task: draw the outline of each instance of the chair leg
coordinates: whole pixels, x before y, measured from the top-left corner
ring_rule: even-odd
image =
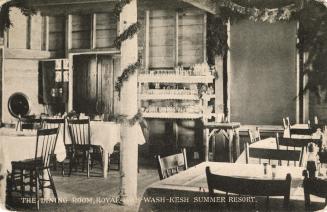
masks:
[[[64,170],[65,166],[64,168],[64,162],[62,162],[61,165],[62,171],[61,169],[62,175],[63,178],[65,175]]]
[[[54,195],[56,199],[56,203],[59,203],[58,198],[57,192],[55,186],[52,176],[49,169],[47,169],[48,174],[50,182],[50,185],[52,189]]]
[[[21,194],[24,198],[25,195],[25,191],[24,180],[24,171],[22,168],[20,171],[20,184]]]
[[[69,164],[69,172],[68,176],[71,176],[72,168],[74,161],[73,157],[72,159],[71,157]]]
[[[90,175],[90,166],[89,168],[90,162],[90,154],[88,150],[87,152],[87,159],[86,157],[87,163],[87,176],[89,179]]]
[[[38,181],[39,175],[37,170],[35,170],[35,177],[36,191],[36,203],[37,209],[38,211],[40,207],[39,194],[38,195],[39,188],[39,179]]]
[[[30,186],[29,184],[30,188],[30,193],[32,196],[33,190],[33,181],[34,179],[33,170],[30,170]]]

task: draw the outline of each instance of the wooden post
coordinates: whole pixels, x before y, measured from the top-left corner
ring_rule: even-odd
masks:
[[[225,80],[226,80],[226,100],[225,113],[225,117],[226,117],[228,122],[230,121],[231,105],[230,106],[231,96],[231,78],[230,80],[231,74],[231,67],[230,54],[230,50],[228,51],[227,60],[227,72]],[[228,21],[227,25],[228,41],[228,46],[230,46],[230,24]]]
[[[146,10],[145,17],[145,47],[144,68],[147,73],[148,73],[149,63],[149,51],[150,35],[150,11],[148,10]]]
[[[133,126],[124,122],[121,126],[121,135],[122,139],[120,149],[121,152],[120,157],[120,171],[121,177],[120,198],[120,202],[124,205],[135,205],[137,202],[137,176],[138,156],[137,131],[137,123]],[[136,73],[129,75],[128,81],[124,81],[121,91],[121,105],[120,109],[121,114],[126,115],[130,120],[137,112],[137,71]],[[138,52],[137,33],[132,38],[122,42],[121,49],[121,70],[124,70],[128,65],[136,62],[138,58]],[[122,33],[132,24],[137,22],[137,0],[133,0],[124,7],[120,15],[120,33]]]
[[[178,66],[179,60],[178,61],[179,57],[179,13],[180,12],[176,11],[175,16],[175,66]]]

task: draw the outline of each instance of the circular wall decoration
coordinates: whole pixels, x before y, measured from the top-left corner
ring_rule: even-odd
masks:
[[[11,95],[8,101],[8,109],[11,115],[17,118],[20,116],[25,116],[29,114],[30,110],[30,103],[28,97],[23,93],[18,92]]]

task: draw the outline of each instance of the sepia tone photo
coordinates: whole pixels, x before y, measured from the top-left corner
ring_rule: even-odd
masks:
[[[157,212],[240,211],[327,211],[327,0],[0,0],[0,211],[78,211]]]

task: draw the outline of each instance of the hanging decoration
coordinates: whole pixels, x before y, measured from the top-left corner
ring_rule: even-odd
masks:
[[[220,6],[228,9],[232,12],[235,12],[239,14],[247,17],[251,20],[255,21],[259,21],[273,23],[280,21],[288,20],[291,18],[292,14],[297,12],[301,10],[303,8],[303,4],[292,4],[279,8],[268,9],[268,8],[259,9],[255,7],[245,7],[235,3],[230,0],[223,0]]]
[[[21,13],[26,16],[34,15],[36,12],[36,10],[29,5],[26,0],[13,0],[5,2],[1,5],[0,6],[1,7],[0,12],[0,31],[3,32],[3,31],[8,29],[12,26],[12,22],[11,22],[9,13],[12,7],[16,7],[16,8],[20,9]]]
[[[120,49],[122,42],[128,39],[129,39],[133,38],[135,34],[139,31],[140,25],[140,23],[136,22],[138,23],[135,23],[131,25],[121,34],[115,39],[114,44],[117,49]]]
[[[128,123],[131,126],[135,125],[136,123],[140,123],[145,122],[145,120],[142,116],[142,112],[140,110],[130,119],[128,119],[126,115],[120,115],[120,114],[113,117],[113,119],[117,122],[115,123],[120,123],[120,124],[124,123]]]
[[[119,19],[121,11],[122,11],[123,7],[131,2],[131,0],[120,0],[122,1],[118,1],[115,6],[114,9],[113,13],[117,20]]]
[[[131,64],[125,69],[123,71],[121,75],[121,76],[118,77],[116,82],[115,83],[115,90],[118,91],[118,95],[120,99],[120,97],[121,89],[123,85],[123,82],[128,80],[129,76],[135,73],[135,72],[141,65],[140,61],[135,62],[137,63]]]

